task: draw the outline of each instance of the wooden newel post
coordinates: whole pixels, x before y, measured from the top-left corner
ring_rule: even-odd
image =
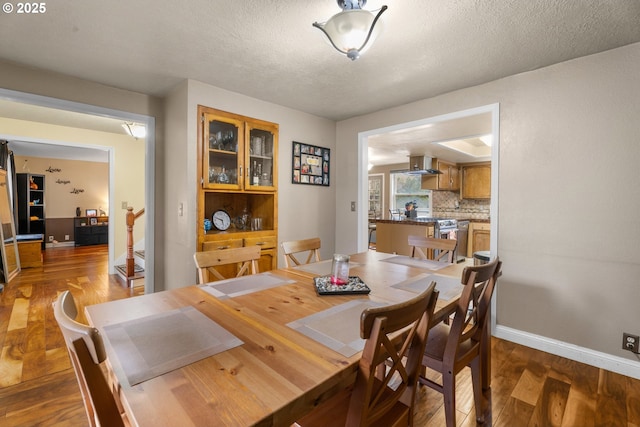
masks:
[[[133,212],[133,207],[127,207],[126,219],[127,235],[127,245],[126,268],[126,273],[128,278],[134,275],[135,267],[135,262],[133,254],[133,228],[135,220],[135,216]]]

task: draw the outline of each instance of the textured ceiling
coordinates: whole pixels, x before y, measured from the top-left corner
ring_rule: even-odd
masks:
[[[352,62],[332,49],[323,39],[322,33],[310,25],[315,21],[324,21],[340,10],[334,0],[256,0],[252,1],[186,0],[83,1],[79,0],[59,0],[46,3],[47,11],[39,15],[2,14],[0,29],[0,58],[39,68],[47,69],[129,90],[162,96],[183,79],[188,78],[327,118],[341,120],[542,67],[559,62],[640,41],[640,0],[416,0],[388,1],[389,10],[383,14],[384,31],[373,47],[358,60]],[[378,9],[385,1],[369,0],[366,9]]]
[[[385,29],[377,41],[358,61],[352,61],[334,51],[312,23],[325,20],[340,10],[334,0],[235,0],[152,0],[114,1],[60,0],[46,3],[47,12],[35,15],[0,13],[0,59],[70,75],[107,85],[161,97],[186,78],[193,79],[245,95],[338,121],[377,111],[640,41],[640,0],[409,0],[395,1],[369,0],[365,9],[374,10],[386,3],[390,8],[381,16]],[[441,148],[424,142],[483,134],[488,122],[481,123],[478,129],[442,129],[441,125],[428,129],[417,129],[369,138],[370,154],[377,164],[401,162],[410,154],[444,155]],[[122,133],[119,121],[21,108],[0,101],[0,116]],[[36,149],[44,156],[44,147]],[[455,161],[453,152],[446,155]],[[459,156],[457,161],[470,161]]]

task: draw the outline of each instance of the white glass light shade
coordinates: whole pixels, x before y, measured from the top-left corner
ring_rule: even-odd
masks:
[[[372,12],[360,9],[361,10],[349,10],[340,12],[329,19],[324,26],[324,29],[336,46],[341,50],[347,52],[353,49],[359,50],[362,53],[375,39],[381,30],[382,22],[378,22],[372,33],[367,45],[363,47],[375,16]]]
[[[146,128],[145,126],[141,124],[131,123],[124,123],[122,126],[128,134],[136,139],[143,138],[147,137],[146,136]]]
[[[323,31],[334,48],[353,60],[357,59],[371,44],[379,34],[382,28],[382,22],[378,22],[381,15],[387,8],[386,4],[379,10],[377,14],[361,9],[346,9],[330,18],[325,24],[314,23],[313,25]]]

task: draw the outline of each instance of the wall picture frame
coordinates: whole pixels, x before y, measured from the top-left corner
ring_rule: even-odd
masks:
[[[330,186],[330,149],[295,141],[292,142],[292,183],[300,184],[326,186]]]

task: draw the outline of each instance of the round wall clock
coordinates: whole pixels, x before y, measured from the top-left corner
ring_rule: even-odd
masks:
[[[223,231],[227,230],[231,224],[231,220],[229,215],[226,211],[222,210],[218,210],[214,212],[212,219],[213,224],[218,230]]]

